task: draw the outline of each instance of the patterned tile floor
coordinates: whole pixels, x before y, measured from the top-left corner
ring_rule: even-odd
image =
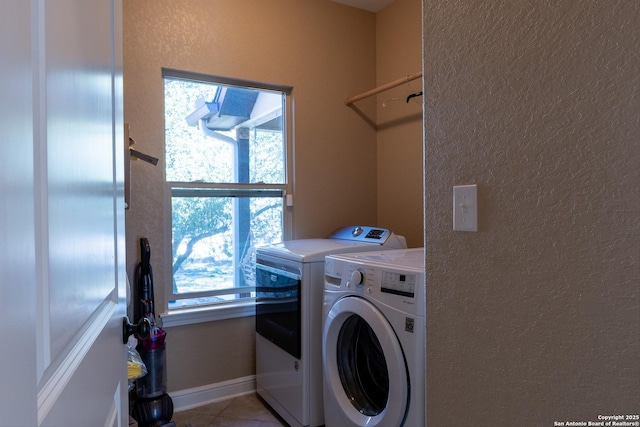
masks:
[[[188,410],[174,413],[173,419],[177,427],[281,427],[287,425],[275,412],[254,393],[235,398],[213,403]]]

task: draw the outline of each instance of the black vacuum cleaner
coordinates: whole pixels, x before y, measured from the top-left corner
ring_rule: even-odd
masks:
[[[173,427],[177,425],[171,420],[173,413],[173,403],[171,397],[167,394],[166,379],[166,345],[165,341],[166,332],[156,325],[154,302],[153,275],[150,263],[150,247],[147,238],[140,238],[140,245],[141,260],[135,269],[134,312],[134,322],[137,323],[146,318],[150,325],[148,336],[143,337],[137,334],[138,344],[136,348],[147,369],[147,374],[136,380],[135,397],[131,415],[138,423],[140,427]]]

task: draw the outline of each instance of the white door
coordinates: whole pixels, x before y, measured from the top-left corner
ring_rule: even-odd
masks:
[[[124,230],[122,89],[121,72],[121,0],[3,0],[0,7],[0,349],[0,426],[127,426],[126,351],[122,343],[121,324],[125,311],[126,289]]]

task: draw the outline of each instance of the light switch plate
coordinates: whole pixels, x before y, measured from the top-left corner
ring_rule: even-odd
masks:
[[[477,211],[477,185],[469,185],[453,186],[453,230],[456,231],[478,232]]]

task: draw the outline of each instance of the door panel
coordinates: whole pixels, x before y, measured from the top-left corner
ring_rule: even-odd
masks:
[[[80,339],[81,331],[90,320],[95,310],[114,292],[116,271],[112,262],[104,261],[114,259],[113,179],[112,118],[110,8],[109,1],[89,1],[57,0],[54,8],[45,3],[45,85],[44,90],[47,115],[43,125],[46,130],[47,185],[45,189],[48,208],[49,295],[48,326],[51,338],[50,349],[52,362],[62,355],[69,344]]]
[[[114,422],[106,422],[113,417],[113,407],[116,399],[120,400],[119,382],[104,377],[104,372],[118,373],[122,368],[122,357],[115,351],[123,346],[116,343],[121,339],[115,331],[120,324],[114,314],[117,310],[117,304],[110,302],[96,313],[91,326],[85,330],[77,344],[64,352],[65,356],[60,363],[52,364],[49,370],[53,375],[48,381],[41,385],[38,395],[38,425],[71,426],[108,425]],[[96,331],[102,331],[96,336],[92,336]]]
[[[0,209],[0,263],[2,278],[0,309],[3,325],[0,336],[4,348],[12,348],[1,360],[0,425],[50,426],[127,425],[126,349],[122,343],[121,324],[125,312],[126,288],[124,226],[122,91],[121,0],[58,0],[54,2],[13,0],[4,3],[0,19],[0,78],[9,84],[0,86],[0,118],[3,130],[0,148],[0,196],[8,209]]]
[[[12,13],[0,12],[0,110],[0,227],[0,321],[0,340],[3,350],[0,355],[0,425],[34,426],[36,417],[36,374],[35,327],[36,285],[34,241],[35,236],[34,205],[33,125],[31,36],[30,32],[31,8],[30,2],[22,0],[3,2],[3,8],[9,7]]]
[[[38,395],[38,422],[42,425],[97,425],[122,424],[126,414],[125,353],[120,334],[120,323],[124,313],[121,297],[126,278],[123,266],[124,252],[118,253],[124,238],[122,199],[122,169],[115,167],[121,159],[123,135],[119,129],[118,102],[121,66],[118,56],[121,48],[115,48],[114,3],[107,0],[57,0],[55,6],[41,2],[39,13],[46,25],[38,29],[42,43],[39,102],[46,113],[39,122],[43,129],[41,144],[42,164],[46,166],[46,180],[40,189],[45,205],[42,217],[48,233],[43,242],[47,259],[44,263],[41,329],[38,353],[43,364]]]

